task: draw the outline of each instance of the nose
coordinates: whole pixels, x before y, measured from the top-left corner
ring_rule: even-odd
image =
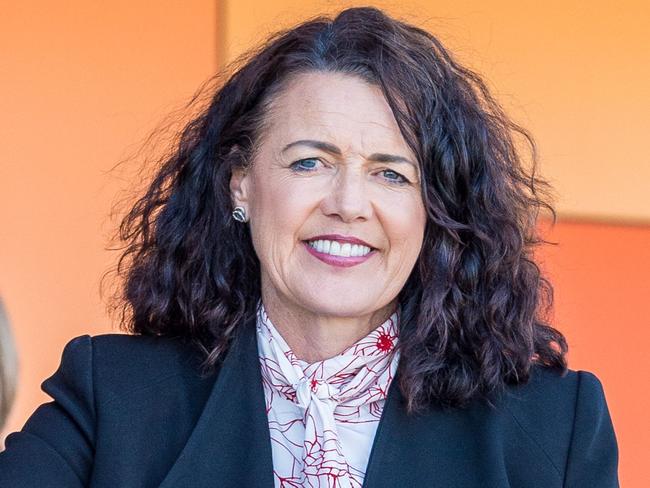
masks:
[[[338,216],[343,222],[353,222],[356,220],[367,220],[371,218],[372,214],[372,205],[368,193],[366,177],[364,169],[348,166],[341,169],[336,178],[332,179],[331,187],[321,204],[321,208],[324,214],[330,216]]]

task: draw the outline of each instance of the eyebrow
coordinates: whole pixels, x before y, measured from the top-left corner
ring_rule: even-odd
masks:
[[[299,145],[303,145],[324,151],[338,156],[342,156],[342,151],[337,146],[327,142],[307,139],[305,140],[300,140],[292,142],[286,145],[282,150],[283,153],[292,147]],[[369,160],[386,163],[406,163],[418,168],[416,164],[409,159],[401,156],[382,153],[374,153],[368,157]]]

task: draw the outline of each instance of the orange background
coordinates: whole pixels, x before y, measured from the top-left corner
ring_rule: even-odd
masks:
[[[56,369],[64,343],[77,334],[115,332],[99,294],[99,277],[114,264],[118,253],[105,250],[117,220],[110,220],[111,206],[131,189],[140,160],[134,155],[146,136],[168,114],[181,106],[216,69],[274,30],[320,12],[333,12],[352,2],[205,0],[144,2],[119,0],[106,4],[73,0],[66,2],[7,3],[0,19],[0,131],[0,287],[14,330],[21,359],[18,398],[4,434],[20,428],[31,411],[49,398],[39,390],[40,383]],[[372,2],[437,34],[462,62],[482,73],[509,113],[531,131],[539,144],[542,173],[556,185],[559,222],[546,236],[559,245],[545,247],[539,258],[556,288],[555,325],[566,334],[570,345],[570,368],[592,370],[602,380],[619,441],[621,486],[650,487],[646,469],[650,423],[648,417],[650,362],[644,348],[650,337],[650,320],[647,310],[650,264],[650,160],[645,144],[650,120],[650,70],[647,2],[566,2],[452,1]],[[126,159],[118,171],[113,166]]]

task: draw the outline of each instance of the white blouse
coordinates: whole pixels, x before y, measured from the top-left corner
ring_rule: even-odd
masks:
[[[397,368],[399,353],[395,348],[398,337],[399,308],[384,322],[359,341],[336,356],[310,364],[297,358],[270,320],[260,301],[257,322],[258,347],[272,447],[275,487],[361,487],[374,438],[389,386]]]

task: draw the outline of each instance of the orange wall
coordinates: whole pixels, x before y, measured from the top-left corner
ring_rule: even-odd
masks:
[[[64,344],[75,335],[113,331],[98,293],[99,278],[114,262],[116,254],[104,250],[115,223],[107,218],[117,194],[131,183],[128,176],[109,172],[115,164],[133,154],[149,131],[170,111],[180,106],[223,60],[230,59],[266,33],[306,16],[331,10],[342,2],[288,1],[160,1],[153,10],[148,3],[120,0],[103,9],[100,3],[76,0],[57,4],[7,3],[0,18],[0,94],[2,107],[0,161],[0,289],[13,325],[21,358],[20,394],[6,431],[19,429],[33,408],[48,399],[38,387],[56,368]],[[440,35],[461,60],[483,72],[508,110],[534,132],[540,146],[543,173],[554,181],[559,194],[560,222],[548,235],[560,245],[543,250],[539,256],[556,286],[556,325],[569,337],[571,368],[593,370],[603,381],[621,447],[621,485],[632,488],[650,486],[643,464],[650,424],[647,416],[650,361],[642,349],[649,337],[650,321],[642,300],[650,295],[650,201],[643,193],[650,175],[647,152],[642,145],[650,111],[648,62],[641,62],[649,41],[641,22],[648,17],[644,2],[585,2],[436,1],[392,1],[392,12],[402,13]]]
[[[133,154],[149,131],[171,110],[180,106],[216,68],[216,3],[212,0],[199,0],[143,2],[115,0],[108,3],[73,0],[62,2],[4,2],[0,19],[0,91],[2,114],[0,125],[0,289],[12,323],[20,355],[20,376],[17,402],[5,430],[19,430],[30,411],[49,398],[39,390],[40,383],[56,369],[64,344],[75,335],[112,331],[98,292],[100,275],[112,265],[116,255],[105,250],[115,222],[109,221],[110,208],[120,190],[129,188],[128,172],[111,170],[117,163]]]
[[[648,298],[650,294],[650,226],[621,226],[574,220],[561,221],[553,230],[544,227],[547,240],[557,242],[558,246],[546,246],[539,254],[539,260],[555,287],[556,307],[554,323],[566,336],[570,346],[569,357],[569,368],[593,371],[602,381],[619,443],[621,487],[644,488],[650,485],[650,476],[646,468],[649,447],[650,419],[647,414],[650,408],[650,393],[648,387],[650,375],[650,360],[646,350],[650,335],[650,315],[648,311]]]

